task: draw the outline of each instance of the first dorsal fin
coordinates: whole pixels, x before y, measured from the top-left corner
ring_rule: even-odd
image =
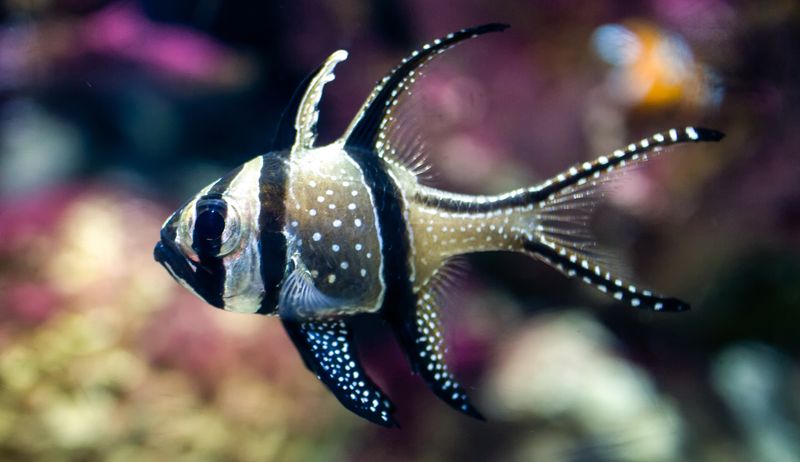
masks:
[[[432,58],[450,48],[461,41],[491,32],[501,31],[510,26],[505,24],[491,23],[454,32],[425,45],[420,49],[415,51],[380,81],[367,99],[346,131],[343,137],[346,147],[370,150],[377,147],[380,152],[380,146],[376,146],[391,114],[392,108],[403,94],[415,80],[416,71]]]
[[[318,105],[321,98],[324,85],[331,81],[335,78],[333,71],[337,63],[347,60],[348,54],[345,50],[337,50],[328,57],[316,70],[306,77],[294,93],[290,102],[283,114],[273,143],[272,149],[276,151],[290,149],[295,150],[312,148],[317,137],[316,126],[318,119]]]

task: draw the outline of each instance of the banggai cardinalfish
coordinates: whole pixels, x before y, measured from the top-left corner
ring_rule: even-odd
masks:
[[[341,138],[325,146],[315,145],[318,108],[324,85],[334,79],[334,67],[348,57],[345,50],[336,51],[302,83],[283,115],[270,153],[254,158],[207,186],[166,220],[154,256],[180,284],[214,306],[232,312],[277,315],[307,366],[348,409],[369,421],[395,427],[394,406],[362,368],[352,339],[351,316],[369,312],[386,319],[414,369],[441,400],[472,417],[482,418],[445,364],[439,310],[448,261],[460,254],[489,251],[513,251],[532,256],[634,307],[663,311],[687,311],[687,303],[637,287],[612,273],[614,259],[597,244],[591,232],[589,218],[602,196],[604,186],[620,176],[620,171],[641,164],[662,148],[679,143],[721,140],[722,132],[690,127],[659,133],[590,162],[581,163],[539,185],[493,196],[474,196],[449,193],[424,185],[419,179],[420,135],[401,117],[399,101],[408,94],[425,63],[461,41],[508,27],[501,24],[489,24],[454,32],[413,52],[377,84]]]

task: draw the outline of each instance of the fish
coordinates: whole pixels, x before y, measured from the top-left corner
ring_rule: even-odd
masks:
[[[164,223],[153,256],[178,283],[213,306],[231,312],[277,316],[306,366],[348,410],[369,421],[387,427],[398,426],[393,403],[362,367],[353,337],[353,317],[360,314],[385,319],[413,369],[441,401],[469,416],[484,420],[446,362],[440,309],[447,294],[447,273],[454,259],[463,254],[493,251],[519,252],[542,261],[568,276],[575,277],[618,300],[641,309],[668,312],[688,311],[688,303],[635,285],[616,273],[614,259],[597,241],[588,225],[606,186],[670,146],[683,143],[720,141],[724,135],[716,130],[693,127],[670,129],[598,158],[574,166],[540,184],[497,195],[466,195],[439,190],[420,179],[418,135],[399,109],[427,62],[462,41],[508,28],[506,24],[490,23],[457,31],[421,46],[378,82],[340,138],[326,146],[317,144],[317,124],[323,87],[334,79],[334,68],[349,56],[345,50],[336,50],[299,85],[280,120],[270,151],[250,160],[208,185],[175,211]]]

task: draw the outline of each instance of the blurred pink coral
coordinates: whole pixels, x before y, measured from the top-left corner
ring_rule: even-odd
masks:
[[[169,307],[156,313],[150,318],[140,334],[142,347],[155,365],[179,370],[188,375],[200,388],[207,388],[217,382],[219,376],[229,373],[229,368],[234,365],[235,354],[232,339],[225,337],[220,326],[214,323],[210,315],[210,309],[197,303],[194,299],[178,296]]]
[[[23,459],[51,460],[58,454],[95,450],[103,459],[136,455],[146,460],[171,458],[188,447],[191,454],[219,454],[222,459],[252,460],[277,459],[306,460],[319,444],[333,448],[340,444],[324,437],[347,413],[328,399],[322,386],[307,372],[276,320],[215,311],[178,287],[152,260],[152,247],[165,211],[150,202],[101,187],[77,187],[43,193],[3,208],[0,228],[5,233],[0,252],[0,385],[0,454],[21,454]]]
[[[222,79],[226,76],[231,77],[230,73],[224,74],[226,67],[242,64],[235,59],[233,53],[222,45],[196,31],[185,27],[158,24],[145,17],[134,2],[114,3],[86,19],[80,29],[79,46],[87,52],[98,53],[134,61],[157,72],[184,79],[199,81]]]
[[[49,318],[61,303],[62,299],[50,288],[34,282],[22,281],[18,283],[8,283],[0,285],[0,292],[2,292],[0,307],[0,317],[4,320],[1,322],[11,324],[18,323],[22,325],[33,326],[40,324]]]
[[[186,27],[156,23],[145,16],[134,1],[113,2],[98,11],[84,17],[56,16],[46,21],[24,24],[14,28],[0,28],[0,80],[0,89],[26,86],[43,78],[53,77],[49,71],[70,67],[78,59],[88,55],[132,62],[159,76],[191,83],[222,86],[240,85],[251,78],[254,70],[247,59],[202,33]]]

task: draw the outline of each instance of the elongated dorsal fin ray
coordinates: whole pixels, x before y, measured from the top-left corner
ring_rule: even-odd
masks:
[[[407,357],[414,372],[420,375],[434,394],[455,409],[479,420],[485,420],[481,414],[471,403],[469,398],[446,364],[444,340],[441,323],[440,308],[443,295],[451,285],[453,276],[459,271],[458,267],[459,259],[455,259],[440,267],[427,283],[418,290],[416,296],[416,306],[409,310],[409,315],[389,321]]]
[[[316,128],[319,116],[318,106],[321,99],[324,85],[334,80],[335,76],[333,72],[336,65],[341,62],[347,59],[348,55],[347,51],[343,50],[338,50],[327,58],[319,72],[313,78],[301,101],[295,122],[295,128],[297,135],[292,150],[294,151],[313,148],[317,136],[317,132]]]
[[[343,136],[345,147],[381,150],[379,137],[385,127],[390,116],[392,108],[403,94],[414,82],[416,71],[432,58],[464,40],[490,32],[501,31],[510,26],[503,24],[491,23],[461,30],[450,34],[425,45],[420,49],[415,51],[378,83],[357,114]]]
[[[296,347],[308,369],[315,374],[346,408],[363,418],[386,427],[398,426],[392,415],[396,408],[366,373],[359,360],[350,326],[345,320],[311,321],[304,322],[282,318],[283,325]]]
[[[324,85],[335,79],[333,72],[336,65],[348,58],[348,53],[344,50],[338,50],[333,53],[316,69],[303,80],[293,95],[282,116],[272,147],[272,151],[286,150],[309,149],[313,147],[317,135],[316,126],[318,119],[318,105],[321,98]]]

